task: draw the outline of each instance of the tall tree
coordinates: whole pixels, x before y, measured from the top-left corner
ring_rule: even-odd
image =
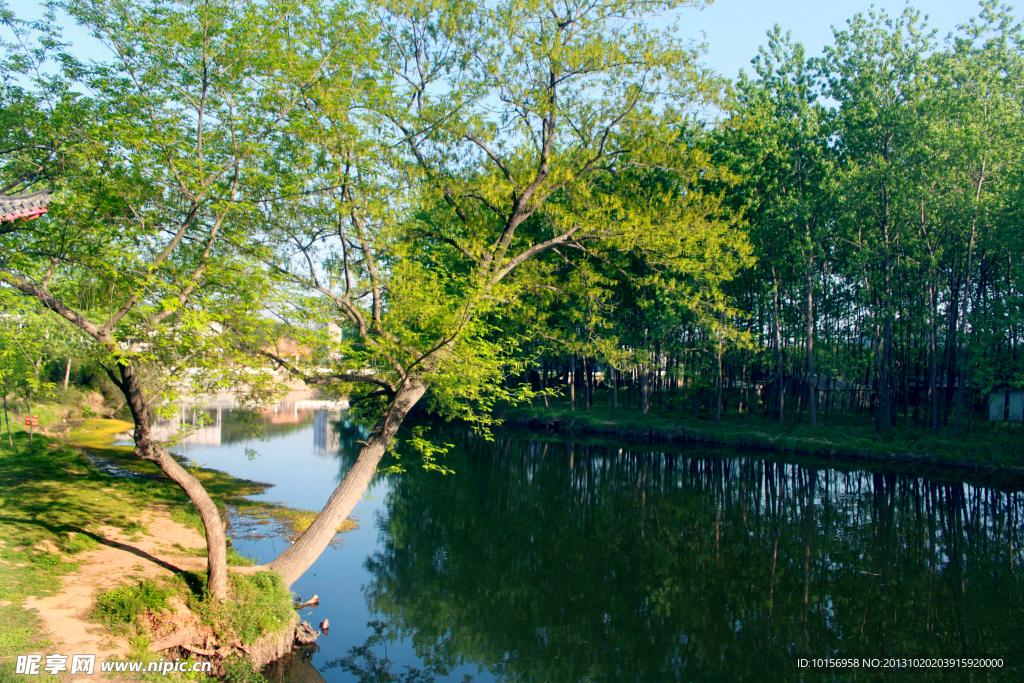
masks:
[[[744,182],[737,197],[751,224],[751,240],[757,248],[757,279],[771,282],[772,343],[775,362],[776,411],[780,425],[784,423],[784,369],[780,299],[786,281],[801,270],[804,298],[805,364],[811,426],[816,425],[816,383],[814,343],[815,315],[814,305],[815,265],[829,218],[826,182],[831,172],[830,116],[819,100],[821,92],[817,69],[805,56],[804,48],[776,25],[768,34],[768,44],[752,62],[757,79],[742,73],[737,83],[733,117],[722,130],[722,150]]]
[[[828,84],[825,94],[839,102],[836,136],[841,162],[841,179],[838,189],[851,209],[842,219],[860,253],[863,285],[874,320],[874,364],[877,387],[876,430],[891,432],[895,385],[893,376],[895,335],[894,269],[899,260],[897,254],[918,193],[912,191],[914,163],[920,163],[919,109],[924,90],[921,86],[923,61],[933,46],[933,34],[925,31],[919,12],[908,7],[899,17],[891,18],[883,11],[856,15],[845,30],[835,30],[835,45],[827,47],[822,69]]]
[[[4,11],[3,20],[16,39],[2,66],[5,95],[2,117],[16,124],[1,130],[3,152],[0,184],[10,189],[49,187],[57,192],[46,218],[0,226],[0,280],[2,286],[34,300],[84,333],[98,345],[107,374],[123,394],[134,421],[135,455],[155,463],[185,491],[202,516],[208,545],[209,594],[223,600],[227,591],[224,527],[216,506],[197,479],[164,450],[152,434],[147,392],[138,374],[141,363],[185,364],[202,370],[192,376],[211,384],[224,384],[239,367],[232,359],[234,337],[254,329],[268,295],[266,279],[239,254],[262,229],[260,210],[279,196],[295,193],[274,174],[283,134],[304,90],[321,77],[327,64],[356,58],[345,19],[315,3],[145,2],[130,4],[69,0],[55,5],[86,26],[109,51],[108,61],[82,65],[66,53],[52,15],[39,24],[25,25]],[[260,377],[239,375],[252,389]],[[218,334],[228,324],[229,335]]]
[[[1005,6],[1000,6],[993,0],[985,0],[979,16],[960,28],[962,35],[953,38],[951,48],[936,55],[931,64],[935,87],[935,112],[938,116],[936,142],[940,162],[952,174],[952,181],[947,187],[952,206],[951,219],[966,246],[960,298],[954,316],[956,320],[956,360],[958,379],[954,433],[960,434],[968,379],[968,331],[971,308],[978,308],[983,283],[978,283],[978,253],[1000,253],[999,247],[990,240],[1000,212],[1006,174],[1024,159],[1024,132],[1020,129],[1024,118],[1024,65],[1022,31]]]
[[[695,2],[618,0],[585,4],[514,1],[482,6],[465,3],[385,3],[377,12],[382,73],[371,78],[379,87],[393,82],[392,91],[375,93],[361,112],[405,150],[402,158],[390,157],[379,148],[357,150],[337,133],[348,112],[334,106],[333,97],[346,83],[326,83],[322,92],[312,94],[313,125],[326,126],[316,139],[319,186],[339,188],[325,200],[315,222],[281,221],[296,247],[292,261],[274,265],[301,287],[316,292],[309,309],[342,322],[348,331],[335,349],[336,367],[330,374],[293,366],[310,384],[365,383],[380,403],[380,418],[354,464],[309,529],[270,565],[292,583],[313,563],[363,493],[406,415],[429,389],[433,408],[449,416],[472,417],[472,405],[487,405],[501,392],[502,345],[488,342],[486,326],[537,285],[541,256],[590,251],[597,245],[682,252],[688,248],[717,253],[729,226],[687,202],[673,205],[664,191],[629,203],[593,180],[644,160],[664,163],[683,118],[681,112],[707,99],[715,85],[696,64],[697,50],[644,23],[650,16]],[[692,175],[708,164],[702,154],[681,157]],[[394,211],[405,197],[417,209],[411,217]],[[688,259],[691,270],[704,267],[697,259]],[[383,190],[386,201],[373,200]]]

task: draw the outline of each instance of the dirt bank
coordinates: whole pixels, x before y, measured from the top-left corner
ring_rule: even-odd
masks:
[[[128,580],[169,577],[182,571],[205,571],[206,558],[186,555],[187,550],[205,548],[205,541],[197,532],[171,519],[167,513],[159,509],[142,511],[138,520],[149,532],[128,534],[115,527],[101,526],[89,535],[99,543],[100,548],[75,555],[78,569],[62,578],[61,588],[56,595],[41,598],[33,596],[26,597],[24,608],[36,611],[53,641],[60,644],[62,654],[98,654],[100,659],[127,655],[130,649],[127,639],[110,636],[98,625],[90,621],[89,615],[97,595],[124,583]]]

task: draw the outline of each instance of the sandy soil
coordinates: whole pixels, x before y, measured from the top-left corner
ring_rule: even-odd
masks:
[[[170,519],[166,513],[157,508],[142,513],[140,520],[151,535],[141,534],[131,536],[114,527],[100,527],[98,537],[102,547],[74,556],[81,564],[77,571],[63,578],[62,589],[58,595],[42,598],[28,597],[25,608],[36,610],[43,620],[54,641],[61,643],[58,654],[97,654],[97,671],[91,676],[76,675],[72,681],[99,681],[98,662],[112,656],[124,656],[130,651],[126,638],[113,638],[103,633],[101,628],[87,619],[96,595],[133,579],[167,576],[181,570],[205,570],[206,558],[185,556],[173,544],[189,549],[205,547],[205,539],[195,531]]]

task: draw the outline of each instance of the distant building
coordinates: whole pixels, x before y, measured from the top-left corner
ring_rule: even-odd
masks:
[[[304,358],[308,358],[311,352],[309,348],[288,337],[280,337],[272,344],[264,348],[266,352],[287,360],[297,361]]]
[[[1024,389],[1010,389],[1012,390],[996,391],[989,394],[989,421],[1024,421]]]
[[[321,409],[314,412],[314,454],[322,456],[329,456],[338,453],[340,446],[340,433],[337,422],[340,418],[337,410]]]
[[[342,341],[342,328],[334,322],[329,322],[325,323],[321,323],[316,325],[314,329],[319,330],[326,330],[327,333],[332,342],[338,343]]]

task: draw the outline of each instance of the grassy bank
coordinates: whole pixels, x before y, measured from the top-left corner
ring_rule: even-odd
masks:
[[[131,448],[109,445],[113,436],[129,429],[132,425],[117,420],[89,419],[72,424],[63,422],[59,411],[32,410],[41,416],[44,433],[36,432],[31,447],[26,429],[14,422],[11,447],[5,428],[0,439],[0,480],[5,483],[0,502],[0,681],[13,679],[16,654],[53,651],[40,619],[24,606],[27,596],[44,597],[60,592],[62,577],[77,570],[81,552],[100,547],[101,527],[111,527],[133,538],[151,535],[140,517],[144,510],[160,510],[174,520],[202,532],[202,524],[183,492],[150,463],[134,458]],[[159,588],[169,596],[175,595],[205,621],[242,642],[250,638],[253,627],[238,615],[264,612],[265,601],[290,607],[289,591],[280,586],[254,585],[252,577],[234,577],[237,609],[224,611],[202,606],[203,576],[177,576],[174,584]],[[241,513],[275,518],[298,530],[307,525],[314,514],[251,501],[244,497],[265,490],[268,485],[232,477],[213,470],[194,468],[195,473],[222,509],[228,506]],[[132,637],[133,649],[143,652],[148,642],[143,630],[133,621],[138,615],[114,625],[108,616],[97,613],[98,622],[112,629],[111,634]],[[143,476],[139,478],[116,477],[97,471],[85,455],[85,451]],[[229,564],[252,564],[248,560],[229,550]],[[254,611],[253,600],[263,606]]]
[[[226,506],[230,506],[235,512],[256,519],[272,520],[282,525],[291,536],[296,536],[308,527],[316,513],[251,500],[247,497],[265,492],[270,486],[269,484],[238,478],[213,469],[190,467],[190,471],[197,477],[220,508],[223,516]],[[61,440],[69,446],[88,453],[123,470],[127,470],[143,477],[155,479],[170,483],[155,464],[135,457],[131,446],[111,445],[116,437],[130,431],[134,426],[130,423],[114,419],[91,418],[68,425]],[[196,529],[202,531],[202,524],[198,514],[192,514],[187,521]]]
[[[691,411],[653,407],[646,416],[635,408],[621,407],[613,412],[605,395],[587,411],[580,400],[573,411],[567,401],[551,401],[548,408],[538,401],[533,404],[504,409],[500,413],[508,424],[532,429],[559,430],[624,438],[637,438],[762,448],[785,452],[802,453],[832,459],[859,459],[898,463],[960,467],[1024,472],[1024,424],[976,422],[968,434],[958,437],[948,428],[933,436],[930,431],[902,424],[888,434],[875,433],[873,422],[862,416],[830,415],[827,421],[821,416],[817,428],[792,418],[783,428],[759,414],[725,414],[721,422],[715,422],[712,416],[695,417]]]

